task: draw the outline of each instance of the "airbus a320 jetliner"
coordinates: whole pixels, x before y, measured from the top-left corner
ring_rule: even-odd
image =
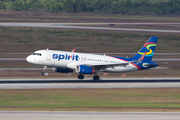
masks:
[[[48,50],[49,49],[36,51],[31,55],[29,55],[26,59],[28,62],[33,64],[45,66],[42,75],[46,75],[47,74],[45,71],[47,66],[50,67],[57,68],[52,70],[56,71],[54,72],[66,73],[70,73],[74,71],[75,70],[78,74],[79,72],[78,78],[80,79],[84,79],[84,74],[95,74],[93,77],[94,80],[99,80],[99,75],[98,77],[97,72],[104,72],[117,73],[134,71],[147,69],[152,68],[158,66],[158,64],[154,62],[152,62],[152,60],[156,46],[158,39],[158,37],[151,37],[148,42],[144,45],[134,57],[129,58],[113,56],[100,55],[83,53],[74,52],[74,50],[71,52],[64,51]]]

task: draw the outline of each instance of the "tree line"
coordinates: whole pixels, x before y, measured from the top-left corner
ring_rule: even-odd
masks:
[[[180,0],[0,0],[0,9],[9,10],[22,11],[39,11],[60,12],[71,12],[69,13],[78,12],[101,12],[105,13],[126,14],[148,14],[163,15],[176,14],[180,14]]]

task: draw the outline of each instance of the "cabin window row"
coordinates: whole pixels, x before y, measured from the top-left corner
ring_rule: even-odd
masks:
[[[118,63],[117,61],[111,61],[105,60],[93,59],[87,59],[90,61],[96,61],[105,62]]]

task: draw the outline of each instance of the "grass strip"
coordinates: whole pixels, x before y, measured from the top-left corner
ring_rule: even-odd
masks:
[[[39,110],[43,111],[50,110],[61,110],[72,111],[76,110],[83,111],[92,111],[90,110],[99,111],[180,111],[180,88],[141,88],[137,89],[60,89],[28,90],[0,90],[0,110]]]
[[[8,53],[8,52],[12,53],[13,50],[13,52],[22,53],[22,51],[26,53],[30,53],[36,50],[50,48],[48,49],[65,50],[69,51],[76,47],[77,52],[83,52],[102,53],[100,52],[107,53],[115,53],[119,52],[123,53],[127,53],[131,52],[136,53],[144,44],[151,36],[158,36],[159,38],[158,45],[156,51],[157,52],[173,52],[171,53],[179,52],[180,42],[179,38],[179,34],[175,34],[153,33],[138,33],[114,31],[103,31],[73,30],[53,29],[47,28],[41,29],[43,28],[28,28],[8,27],[0,27],[0,53]]]

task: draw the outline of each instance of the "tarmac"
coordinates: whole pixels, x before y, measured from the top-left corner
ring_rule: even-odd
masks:
[[[64,78],[61,78],[57,79],[0,79],[0,89],[66,89],[64,88],[73,89],[77,89],[82,88],[80,89],[89,88],[179,88],[180,86],[180,78],[102,78],[98,81],[95,81],[91,78],[85,78],[84,80],[80,80],[76,78],[70,78],[66,79]]]
[[[180,112],[101,112],[85,111],[87,112],[79,111],[39,111],[0,111],[0,120],[179,120],[180,118]]]
[[[77,26],[80,25],[107,25],[111,24],[118,25],[124,24],[133,25],[143,25],[141,24],[146,25],[179,25],[180,23],[101,23],[103,24],[99,23],[8,23],[2,22],[1,21],[0,26],[4,26],[19,27],[33,27],[50,28],[57,28],[74,29],[80,29],[97,30],[102,30],[119,31],[127,31],[144,32],[154,32],[158,33],[156,32],[167,33],[180,33],[180,30],[165,30],[149,29],[142,29],[120,28],[101,27],[97,27]],[[71,26],[72,25],[74,26]]]

